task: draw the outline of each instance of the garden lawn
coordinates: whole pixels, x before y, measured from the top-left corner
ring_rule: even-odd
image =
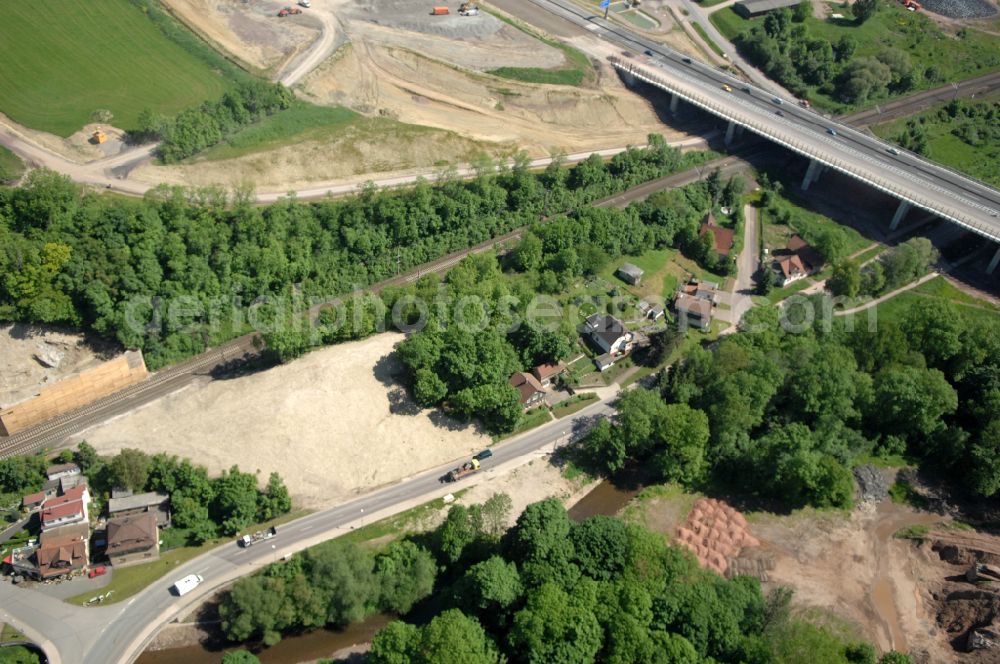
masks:
[[[165,35],[137,4],[124,0],[104,0],[85,2],[74,0],[52,0],[28,5],[16,2],[0,2],[0,25],[4,25],[0,48],[0,110],[20,124],[67,137],[89,122],[95,110],[106,109],[114,113],[113,125],[127,129],[134,127],[141,111],[146,107],[165,115],[222,95],[231,81],[201,58]]]
[[[687,258],[676,249],[658,249],[647,251],[637,256],[623,256],[610,262],[599,275],[615,286],[623,288],[636,297],[658,306],[663,306],[665,301],[672,298],[679,285],[685,282],[692,275],[698,278],[716,282],[724,286],[726,278],[703,269],[693,261]],[[622,280],[614,273],[626,261],[635,265],[644,270],[640,285],[631,285]]]
[[[575,395],[569,399],[559,403],[552,407],[552,413],[557,418],[561,418],[573,414],[597,401],[599,397],[594,393],[590,392],[586,392]]]
[[[923,306],[929,301],[944,300],[954,304],[959,314],[974,324],[978,320],[995,320],[1000,311],[991,303],[972,297],[954,287],[942,277],[937,277],[911,290],[903,292],[877,305],[876,320],[897,322],[903,319],[911,308]]]

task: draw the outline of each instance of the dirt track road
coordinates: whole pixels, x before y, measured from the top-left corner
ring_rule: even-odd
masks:
[[[321,25],[321,33],[318,39],[313,43],[302,57],[298,58],[293,67],[279,77],[278,81],[289,88],[297,83],[328,57],[333,53],[336,43],[337,26],[333,11],[324,7],[328,0],[317,0],[311,9],[307,10],[313,18],[317,19]]]

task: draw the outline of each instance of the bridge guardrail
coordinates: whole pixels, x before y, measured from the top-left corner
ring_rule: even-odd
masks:
[[[943,206],[910,191],[902,191],[900,187],[868,172],[834,158],[817,154],[814,150],[792,139],[782,137],[745,114],[721,105],[706,97],[684,89],[638,67],[637,63],[623,61],[613,55],[610,59],[613,66],[636,78],[670,92],[684,96],[690,102],[721,117],[741,124],[760,135],[843,173],[863,180],[882,191],[911,204],[939,215],[990,239],[1000,242],[1000,233],[950,206]]]

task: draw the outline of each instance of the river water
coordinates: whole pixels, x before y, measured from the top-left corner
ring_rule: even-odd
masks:
[[[303,634],[284,637],[277,645],[255,653],[263,664],[297,664],[331,656],[336,652],[350,646],[369,642],[376,632],[391,620],[389,616],[376,614],[359,623],[353,624],[341,631],[317,630]],[[638,485],[631,485],[626,488],[621,488],[607,481],[601,481],[569,510],[569,516],[576,523],[595,515],[614,515],[632,499],[642,488]],[[200,644],[167,649],[143,652],[136,664],[220,664],[225,650],[214,650],[205,645]],[[240,647],[230,646],[229,651]]]
[[[348,647],[369,642],[377,631],[390,622],[391,617],[381,614],[374,614],[361,622],[353,624],[340,631],[322,629],[298,635],[284,637],[278,644],[255,653],[263,664],[295,664],[330,657],[336,652]],[[137,659],[137,664],[219,664],[226,650],[212,650],[201,644],[155,651],[146,651]],[[228,650],[240,649],[240,646],[229,646]]]

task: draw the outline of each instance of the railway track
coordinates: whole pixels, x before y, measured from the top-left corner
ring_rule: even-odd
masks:
[[[72,435],[180,389],[198,377],[210,374],[212,370],[235,360],[259,355],[261,347],[257,333],[250,333],[208,350],[179,364],[154,374],[144,381],[94,401],[80,408],[38,424],[14,435],[0,438],[0,459],[58,446]],[[392,277],[367,287],[364,291],[376,293],[389,286],[410,284],[426,274],[445,272],[467,256],[492,249],[499,245],[518,240],[526,229],[522,227],[465,249],[454,252],[409,272]],[[633,200],[641,199],[662,188],[681,185],[699,178],[716,166],[731,168],[738,157],[730,155],[683,172],[672,174],[634,187],[626,192],[592,203],[596,206],[623,206]],[[761,146],[749,146],[741,152],[747,157],[761,153]],[[330,302],[311,307],[308,313],[315,315]]]

